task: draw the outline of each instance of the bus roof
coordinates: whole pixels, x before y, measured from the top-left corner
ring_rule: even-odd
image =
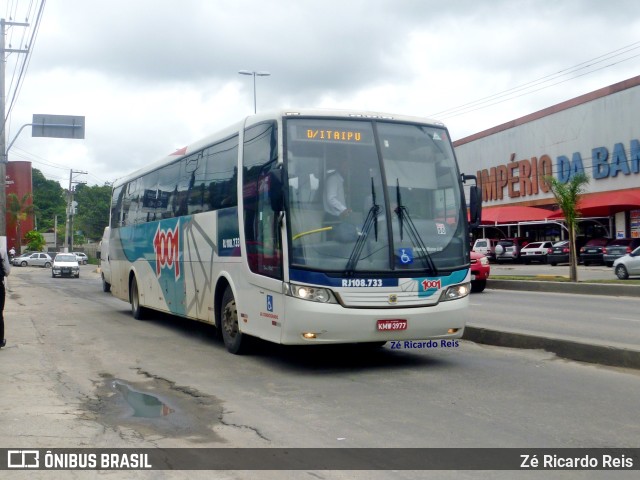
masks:
[[[443,123],[434,119],[404,115],[370,111],[301,108],[303,109],[290,108],[284,109],[267,111],[245,117],[240,121],[184,147],[141,168],[125,176],[118,179],[114,182],[114,188],[129,181],[163,166],[178,160],[200,150],[217,141],[231,137],[239,132],[246,124],[247,126],[265,121],[284,118],[309,117],[343,118],[353,120],[359,119],[366,120],[382,120],[425,124],[444,127]]]

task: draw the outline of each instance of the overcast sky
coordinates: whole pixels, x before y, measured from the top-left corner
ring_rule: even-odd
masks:
[[[21,125],[31,123],[33,113],[86,116],[86,140],[31,138],[30,128],[24,130],[9,153],[9,160],[31,160],[34,168],[67,187],[71,169],[89,172],[77,178],[94,185],[109,182],[253,113],[253,78],[237,74],[239,70],[269,71],[271,76],[257,78],[257,110],[296,107],[346,108],[435,117],[445,122],[455,140],[560,102],[640,74],[640,17],[636,0],[540,0],[536,1],[500,0],[314,0],[47,0],[28,67],[9,119],[7,144],[14,138]],[[30,0],[0,0],[2,18],[24,22]],[[22,55],[11,53],[6,65],[7,101],[11,100]],[[12,27],[7,30],[6,47],[21,48],[32,34],[32,28]],[[41,0],[35,0],[28,21],[34,26]]]

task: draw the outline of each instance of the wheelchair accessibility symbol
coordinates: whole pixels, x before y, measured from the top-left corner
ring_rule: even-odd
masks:
[[[399,249],[399,255],[400,263],[404,265],[408,265],[412,263],[414,259],[413,252],[411,248],[402,248],[404,249]]]
[[[273,297],[272,295],[268,295],[266,296],[267,310],[269,312],[273,312]]]

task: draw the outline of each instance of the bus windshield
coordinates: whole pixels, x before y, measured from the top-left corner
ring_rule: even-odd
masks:
[[[398,123],[379,120],[340,120],[299,118],[286,121],[286,169],[288,176],[289,248],[291,267],[350,274],[370,272],[384,273],[418,271],[433,275],[459,268],[465,264],[465,226],[466,218],[457,168],[447,130],[433,125]]]

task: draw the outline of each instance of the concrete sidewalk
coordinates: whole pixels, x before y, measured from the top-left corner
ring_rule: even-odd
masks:
[[[590,342],[570,338],[555,334],[543,335],[524,331],[488,328],[470,324],[465,329],[463,339],[483,344],[513,348],[540,349],[554,353],[560,357],[572,360],[617,367],[640,369],[640,345],[636,348],[631,348],[627,346],[617,345],[613,342],[606,343],[594,341]],[[640,285],[631,285],[557,282],[547,281],[525,281],[488,279],[487,289],[498,289],[524,291],[594,295],[603,295],[640,298]]]
[[[559,293],[594,295],[618,296],[629,297],[640,297],[640,285],[630,285],[607,283],[569,282],[557,282],[545,280],[536,280],[532,276],[532,280],[502,280],[489,278],[487,284],[487,288],[494,289]]]

